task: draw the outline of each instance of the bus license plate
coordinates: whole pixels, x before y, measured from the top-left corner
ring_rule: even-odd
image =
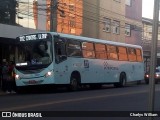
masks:
[[[38,82],[34,80],[30,80],[29,79],[28,84],[36,84]]]

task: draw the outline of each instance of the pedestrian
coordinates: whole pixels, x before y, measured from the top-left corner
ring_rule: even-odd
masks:
[[[10,82],[11,88],[11,92],[14,93],[15,93],[16,89],[16,86],[14,72],[14,62],[12,60],[9,65],[9,76],[11,81]]]
[[[2,89],[2,64],[0,64],[0,89]]]
[[[6,60],[4,59],[3,58],[2,71],[2,89],[3,91],[7,91],[7,81],[9,76],[8,71],[8,64]]]
[[[4,61],[4,64],[2,68],[3,79],[3,83],[4,91],[6,91],[6,93],[15,93],[13,82],[14,84],[13,80],[14,81],[12,74],[13,68],[13,67],[11,63],[9,64],[8,64],[7,60],[5,63]]]

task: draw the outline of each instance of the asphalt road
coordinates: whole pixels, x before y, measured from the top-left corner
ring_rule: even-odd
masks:
[[[146,117],[132,117],[131,118],[130,113],[134,113],[142,111],[147,111],[148,109],[149,85],[141,84],[143,85],[128,85],[127,87],[121,88],[115,88],[111,86],[104,86],[103,89],[96,90],[92,90],[86,89],[74,92],[70,92],[63,89],[56,90],[55,92],[43,92],[43,90],[39,91],[37,90],[33,92],[29,92],[24,94],[22,94],[0,95],[0,111],[8,111],[17,112],[15,111],[24,112],[29,111],[36,112],[42,112],[47,111],[49,112],[43,113],[55,118],[54,119],[69,120],[76,119],[82,119],[79,117],[83,117],[83,119],[90,119],[94,120],[95,119],[99,120],[102,119],[106,119],[106,115],[107,116],[107,120],[133,120],[140,119],[145,120],[148,118]],[[160,89],[160,84],[156,84],[155,101],[155,111],[160,111]],[[124,118],[120,118],[121,115]],[[157,113],[160,117],[160,112],[159,113],[159,114]],[[156,117],[157,120],[160,118]],[[121,112],[123,111],[128,111],[126,112]],[[114,117],[117,115],[119,117]],[[126,113],[126,117],[124,117],[125,115]],[[48,119],[50,118],[45,118]]]

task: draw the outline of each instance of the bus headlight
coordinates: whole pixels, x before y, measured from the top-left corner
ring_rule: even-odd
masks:
[[[15,74],[15,78],[16,80],[20,79],[20,76],[17,74]]]
[[[45,75],[45,77],[48,77],[52,75],[53,73],[53,71],[48,71]]]

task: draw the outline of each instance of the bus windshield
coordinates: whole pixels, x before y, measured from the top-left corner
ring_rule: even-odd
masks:
[[[37,68],[38,67],[43,68],[43,66],[49,65],[52,61],[52,55],[51,44],[51,40],[46,38],[47,39],[37,39],[25,41],[20,41],[17,46],[15,62],[16,62],[16,67],[20,69],[21,68],[27,68],[31,67],[32,70],[33,68],[33,66]]]

